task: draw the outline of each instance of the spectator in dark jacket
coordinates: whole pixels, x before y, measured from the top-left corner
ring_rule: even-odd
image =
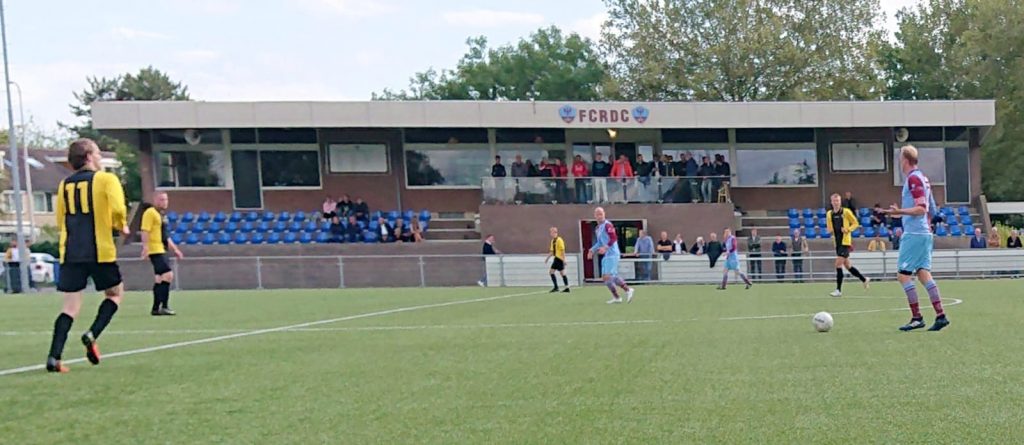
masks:
[[[353,208],[354,206],[348,194],[343,194],[340,200],[336,204],[335,209],[335,213],[341,218],[345,219],[353,213]]]
[[[1024,247],[1020,238],[1017,230],[1012,230],[1010,235],[1007,240],[1007,248],[1020,248]]]
[[[383,216],[378,218],[378,228],[376,229],[376,233],[378,237],[378,241],[381,243],[386,243],[395,242],[397,239],[395,229],[387,221]]]
[[[775,241],[772,245],[772,251],[775,258],[775,269],[777,280],[781,282],[785,278],[786,268],[787,247],[781,236],[777,236]]]
[[[717,238],[717,233],[713,232],[710,235],[710,240],[707,245],[706,250],[709,260],[710,268],[714,268],[717,261],[724,251],[723,247],[721,243]]]
[[[712,176],[716,175],[715,167],[711,164],[710,160],[706,155],[702,159],[702,163],[698,170],[697,174],[701,179],[701,183],[700,188],[702,200],[703,202],[707,203],[711,202],[713,187]]]
[[[362,231],[359,226],[359,222],[354,215],[348,217],[348,223],[344,227],[344,234],[346,241],[351,242],[356,242],[362,240]]]
[[[529,174],[527,164],[523,162],[521,155],[516,155],[515,160],[511,165],[511,177],[527,177]]]
[[[887,226],[887,216],[884,212],[880,204],[876,203],[872,211],[871,222],[871,226],[877,230],[883,226]]]
[[[856,214],[857,210],[856,205],[851,192],[847,191],[842,201],[842,206],[851,210]]]
[[[638,180],[644,187],[648,187],[651,182],[651,178],[654,174],[654,162],[646,162],[642,154],[638,154],[637,159],[636,176]]]
[[[983,249],[987,248],[987,240],[982,234],[982,230],[979,228],[975,228],[974,235],[971,239],[970,248],[975,249]]]
[[[360,221],[369,221],[369,215],[370,211],[367,203],[365,203],[361,197],[357,198],[352,210],[352,214]]]
[[[607,182],[607,178],[611,172],[611,165],[603,160],[601,153],[596,153],[591,168],[591,175],[593,178],[593,198],[594,202],[601,203],[608,201]]]
[[[501,162],[501,157],[496,155],[494,165],[492,165],[491,176],[498,178],[498,177],[503,178],[507,176],[506,168]]]

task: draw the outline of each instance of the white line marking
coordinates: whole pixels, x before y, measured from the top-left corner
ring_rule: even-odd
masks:
[[[534,292],[504,295],[467,300],[463,300],[399,308],[303,323],[279,327],[245,331],[227,335],[173,343],[150,347],[112,353],[103,355],[104,359],[154,352],[169,349],[216,342],[238,338],[284,331],[339,322],[419,310],[498,300],[547,293],[547,291],[538,291]],[[34,365],[4,370],[0,370],[0,376],[36,371],[45,369],[45,365]],[[63,364],[71,364],[84,362],[85,358],[65,360]]]
[[[807,313],[805,314],[786,314],[776,315],[754,316],[720,318],[719,320],[725,321],[748,320],[778,319],[787,318],[809,317],[814,315],[814,313]],[[831,314],[836,315],[860,314],[907,310],[907,308],[896,308],[894,309],[883,309],[865,310],[851,311],[831,312]],[[962,303],[963,301],[959,299],[951,299],[951,301],[944,306],[954,306]]]

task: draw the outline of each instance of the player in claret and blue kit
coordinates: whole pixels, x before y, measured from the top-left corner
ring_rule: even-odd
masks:
[[[597,225],[594,236],[594,243],[587,255],[588,260],[593,258],[595,253],[603,256],[600,266],[603,281],[612,294],[612,299],[606,303],[615,304],[622,302],[618,292],[617,287],[626,292],[626,303],[632,302],[634,294],[634,289],[629,287],[622,278],[618,276],[618,264],[621,257],[615,228],[611,222],[606,220],[604,208],[598,207],[594,212]]]
[[[732,235],[731,229],[727,228],[723,231],[724,246],[726,257],[724,272],[721,284],[717,289],[720,290],[725,290],[728,282],[728,275],[731,270],[746,284],[746,289],[750,289],[752,283],[744,273],[740,271],[738,256],[738,243],[736,237]]]
[[[912,315],[911,321],[898,329],[905,331],[909,331],[926,327],[919,309],[917,289],[913,279],[915,275],[925,287],[936,315],[935,321],[928,331],[939,331],[950,324],[944,312],[938,287],[930,273],[933,244],[933,237],[929,223],[929,217],[936,210],[928,178],[918,169],[918,150],[914,147],[909,145],[902,148],[900,154],[901,167],[906,177],[902,192],[902,206],[892,205],[887,214],[902,217],[903,231],[898,259],[898,278],[904,289]]]

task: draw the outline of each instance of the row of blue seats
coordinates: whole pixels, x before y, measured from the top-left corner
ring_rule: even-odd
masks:
[[[317,211],[307,213],[303,211],[291,212],[285,211],[278,213],[268,211],[260,212],[252,211],[244,213],[236,211],[229,214],[224,212],[218,212],[214,214],[205,211],[197,213],[187,212],[181,214],[171,211],[166,214],[169,223],[211,223],[274,222],[303,222],[316,220],[321,213]],[[403,212],[391,211],[386,213],[378,211],[371,213],[371,219],[375,220],[382,216],[391,221],[402,219],[409,221],[418,216],[421,221],[430,221],[431,213],[427,210],[423,210],[417,213],[411,210],[407,210]]]
[[[250,222],[236,223],[231,222],[223,224],[215,222],[207,223],[198,222],[193,224],[181,223],[176,224],[171,231],[178,234],[195,233],[218,233],[222,232],[229,233],[242,232],[246,233],[257,232],[275,232],[279,233],[290,232],[294,233],[303,232],[328,231],[332,225],[330,221],[312,222],[288,222],[279,221],[275,223],[262,222],[254,223]],[[375,232],[379,227],[378,221],[373,220],[368,223],[361,221],[356,222],[360,230],[368,229]],[[424,222],[420,224],[422,231],[426,232],[429,223]],[[349,224],[348,220],[340,222],[342,228],[347,229]]]
[[[335,237],[327,232],[305,233],[298,234],[294,233],[271,233],[267,234],[259,233],[248,234],[239,232],[233,235],[226,233],[214,234],[210,233],[202,234],[193,233],[185,235],[175,233],[172,238],[176,244],[191,245],[265,244],[305,244],[339,242],[346,242],[353,243],[357,242],[372,243],[378,242],[378,235],[370,231],[365,231],[360,235],[352,235],[345,237]]]
[[[803,210],[792,208],[787,211],[788,217],[792,219],[803,217],[804,218],[825,218],[827,214],[827,208],[822,208],[814,209],[808,208]],[[955,210],[950,207],[944,207],[939,210],[948,219],[956,214],[962,217],[970,217],[970,209],[965,206],[961,206]],[[874,210],[870,208],[861,208],[855,213],[862,218],[866,217],[869,218]]]
[[[790,218],[788,225],[790,229],[817,227],[823,229],[827,228],[827,218],[819,218],[816,220],[813,218]],[[973,220],[969,215],[957,217],[954,215],[946,218],[944,222],[951,226],[961,225],[968,226],[973,226]],[[871,217],[861,217],[860,222],[861,226],[868,227],[872,225]]]
[[[947,225],[940,225],[936,230],[935,235],[941,237],[953,236],[951,237],[969,236],[973,235],[974,227],[969,225],[960,226],[956,225],[951,226],[947,229]],[[872,238],[878,235],[882,237],[889,237],[891,233],[890,229],[884,226],[880,227],[877,231],[874,227],[869,226],[859,228],[852,233],[853,237],[858,238]],[[817,238],[830,239],[831,237],[827,230],[812,226],[807,228],[803,232],[808,239],[815,239]]]

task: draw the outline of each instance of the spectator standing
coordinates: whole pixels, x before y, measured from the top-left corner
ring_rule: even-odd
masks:
[[[639,181],[643,186],[646,190],[650,185],[651,181],[651,177],[655,175],[654,162],[647,162],[642,154],[637,154],[637,162],[636,175]]]
[[[847,191],[841,203],[842,207],[849,209],[854,212],[855,216],[857,214],[857,210],[853,196],[851,191]],[[877,205],[876,203],[876,207],[880,207]]]
[[[651,281],[652,262],[655,251],[655,246],[652,238],[647,234],[645,230],[640,230],[634,248],[635,255],[641,260],[638,266],[638,278],[642,281]]]
[[[657,242],[656,251],[662,255],[663,260],[668,260],[673,252],[674,250],[673,241],[668,238],[667,232],[663,231],[660,233],[660,237]]]
[[[690,151],[683,153],[682,162],[682,169],[679,175],[687,177],[683,183],[684,197],[684,202],[697,202],[700,194],[697,178],[700,168]]]
[[[679,255],[689,253],[681,234],[678,234],[672,242],[673,253]]]
[[[515,157],[515,161],[511,164],[511,176],[517,178],[528,177],[529,175],[527,164],[522,161],[522,155],[517,154]]]
[[[988,248],[1000,248],[1002,246],[997,227],[993,226],[990,231],[988,239]]]
[[[706,254],[706,248],[705,241],[703,237],[697,237],[695,241],[690,250],[690,254],[699,256]]]
[[[706,248],[706,252],[709,258],[710,268],[714,268],[718,259],[719,259],[724,252],[724,249],[721,242],[717,239],[717,233],[714,232],[710,233],[709,241]]]
[[[588,187],[588,182],[587,178],[589,174],[589,170],[581,155],[575,155],[572,167],[572,174],[575,179],[574,184],[577,204],[582,204],[589,203],[590,199]]]
[[[489,234],[484,240],[482,248],[482,255],[486,256],[502,254],[499,250],[494,247],[495,237],[493,234]],[[481,287],[486,287],[488,283],[486,262],[486,258],[484,258],[484,271],[481,279],[476,283]]]
[[[900,249],[901,239],[903,233],[902,228],[896,228],[891,235],[890,241],[892,250],[897,251]]]
[[[1019,236],[1018,230],[1012,230],[1010,235],[1007,240],[1007,248],[1018,248],[1016,249],[1022,248],[1022,242]]]
[[[710,203],[713,186],[712,178],[715,174],[715,170],[708,157],[704,156],[702,159],[702,163],[697,173],[700,178],[701,184],[700,188],[702,200],[705,203]]]
[[[795,229],[791,241],[791,254],[793,265],[793,269],[796,283],[802,283],[804,279],[804,273],[803,266],[804,264],[803,255],[809,253],[809,244],[806,238],[799,229]]]
[[[747,242],[749,269],[753,280],[759,280],[762,274],[761,249],[761,239],[758,234],[758,230],[754,227],[751,231],[748,237]]]
[[[506,189],[505,178],[507,175],[506,167],[502,164],[500,156],[495,156],[495,162],[492,166],[491,171],[492,184],[495,202],[505,203],[508,199],[506,195]]]
[[[491,171],[491,177],[496,178],[503,178],[507,176],[506,167],[502,164],[500,156],[495,156],[495,162],[492,166]]]
[[[601,153],[596,153],[591,168],[591,175],[593,178],[593,199],[595,203],[604,203],[608,201],[607,182],[606,178],[611,175],[611,165],[604,161]]]
[[[553,164],[549,167],[555,179],[555,199],[561,203],[567,203],[571,202],[568,192],[567,184],[568,168],[563,162],[561,158],[555,158]]]
[[[628,202],[627,190],[629,185],[632,181],[631,179],[635,177],[634,171],[630,162],[625,154],[622,154],[614,164],[611,173],[611,177],[620,181],[622,186],[622,195],[609,200],[613,202],[618,199],[621,199],[623,203]]]
[[[728,186],[731,176],[731,166],[725,159],[724,155],[720,154],[715,154],[715,175],[719,176],[713,180],[714,189],[712,193],[712,198],[716,199],[722,186]]]
[[[784,279],[786,271],[786,265],[787,247],[781,236],[777,236],[775,241],[772,245],[772,251],[775,258],[775,269],[777,280],[780,282]]]
[[[976,228],[974,231],[974,235],[971,239],[970,246],[971,249],[983,249],[987,248],[988,243],[984,236],[983,236],[980,228]]]

